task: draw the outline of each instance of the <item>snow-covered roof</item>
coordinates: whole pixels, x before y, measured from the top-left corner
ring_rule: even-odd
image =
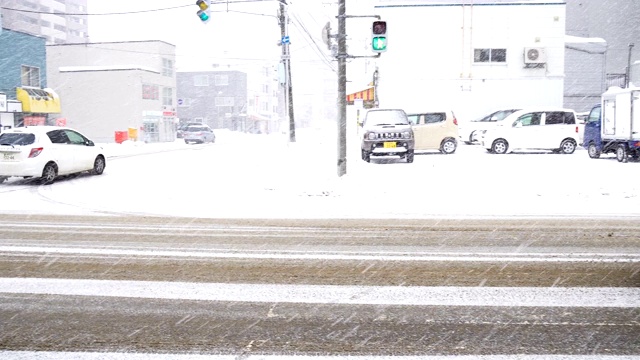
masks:
[[[86,72],[109,71],[125,71],[136,70],[157,73],[161,72],[150,67],[135,65],[110,65],[106,66],[104,65],[102,66],[65,66],[59,67],[59,72]]]
[[[565,35],[565,43],[599,43],[607,45],[606,44],[606,40],[605,40],[601,38],[593,38],[581,37],[569,35]]]

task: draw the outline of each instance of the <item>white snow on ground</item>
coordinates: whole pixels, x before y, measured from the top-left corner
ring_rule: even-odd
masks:
[[[616,253],[577,253],[571,254],[551,252],[540,253],[521,250],[517,253],[507,252],[482,253],[478,252],[450,252],[427,253],[405,252],[370,252],[366,251],[354,252],[341,252],[286,250],[276,250],[262,249],[254,251],[239,250],[219,251],[202,250],[192,251],[116,249],[99,249],[91,248],[38,246],[0,245],[0,252],[29,253],[38,253],[50,255],[66,254],[83,255],[100,255],[105,256],[114,255],[143,256],[148,257],[159,256],[177,258],[225,258],[248,259],[276,259],[299,260],[347,260],[370,261],[449,261],[472,262],[562,262],[605,263],[640,263],[640,255],[636,254]]]
[[[614,307],[631,308],[640,307],[640,288],[561,288],[557,287],[537,288],[485,287],[359,286],[238,284],[136,281],[86,280],[78,279],[0,278],[0,288],[2,293],[39,294],[48,294],[78,296],[95,296],[220,301],[234,301],[280,303],[304,303],[337,304],[453,306],[562,307]]]
[[[413,165],[394,160],[365,162],[360,159],[359,145],[354,134],[349,135],[347,147],[347,175],[338,176],[336,130],[331,128],[299,129],[296,143],[288,143],[286,134],[258,135],[219,130],[215,144],[187,145],[180,140],[164,143],[126,142],[122,144],[104,144],[109,158],[105,174],[99,177],[87,177],[71,181],[60,181],[52,186],[31,187],[32,199],[17,191],[5,191],[0,194],[0,212],[21,213],[58,213],[81,214],[107,212],[194,218],[369,218],[562,217],[640,217],[640,162],[619,163],[609,155],[597,160],[590,159],[583,148],[570,155],[551,154],[547,152],[499,155],[489,154],[481,147],[461,144],[454,155],[433,154],[417,155]],[[130,155],[161,152],[161,156],[138,156],[134,159]],[[198,193],[182,191],[192,189]]]

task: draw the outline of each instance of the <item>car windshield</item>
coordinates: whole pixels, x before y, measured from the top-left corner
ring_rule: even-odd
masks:
[[[507,117],[509,115],[518,110],[516,109],[512,109],[508,110],[504,110],[498,111],[481,118],[472,121],[475,122],[491,122],[500,121]]]
[[[21,146],[33,144],[35,141],[35,135],[31,133],[4,133],[0,135],[0,145],[21,145]]]
[[[376,111],[369,111],[366,116],[365,124],[370,125],[404,125],[409,124],[406,114],[400,110],[378,110]]]
[[[185,131],[188,132],[200,132],[205,131],[206,128],[202,126],[188,126]]]

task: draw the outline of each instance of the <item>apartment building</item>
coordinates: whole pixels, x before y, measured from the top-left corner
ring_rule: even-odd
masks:
[[[47,44],[84,43],[88,42],[88,29],[87,0],[3,0],[1,13],[2,17],[2,27],[8,29],[45,38]]]

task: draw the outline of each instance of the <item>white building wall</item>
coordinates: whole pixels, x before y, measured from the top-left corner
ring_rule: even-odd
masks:
[[[529,4],[510,4],[456,5],[420,6],[414,1],[412,7],[375,7],[375,13],[387,21],[389,42],[387,51],[376,61],[379,71],[378,97],[380,107],[398,107],[410,112],[444,108],[453,110],[459,118],[469,120],[499,108],[543,105],[552,106],[562,106],[563,100],[565,5],[561,2],[537,2]],[[473,63],[474,48],[507,48],[507,63]],[[525,47],[540,47],[546,50],[547,64],[539,68],[525,68],[523,52]],[[421,5],[430,5],[431,1],[422,1]]]
[[[82,131],[96,142],[115,142],[115,131],[126,131],[130,128],[138,129],[139,140],[145,140],[145,135],[141,130],[144,118],[158,117],[163,123],[174,119],[163,119],[163,88],[171,88],[173,96],[170,107],[177,108],[176,99],[176,85],[175,68],[170,76],[163,75],[163,59],[170,59],[175,64],[175,46],[159,41],[144,42],[99,43],[54,45],[47,46],[47,65],[48,85],[60,95],[62,117],[67,119],[67,125]],[[158,86],[158,100],[142,99],[143,84]],[[159,141],[171,141],[175,139],[171,134],[160,134]]]

